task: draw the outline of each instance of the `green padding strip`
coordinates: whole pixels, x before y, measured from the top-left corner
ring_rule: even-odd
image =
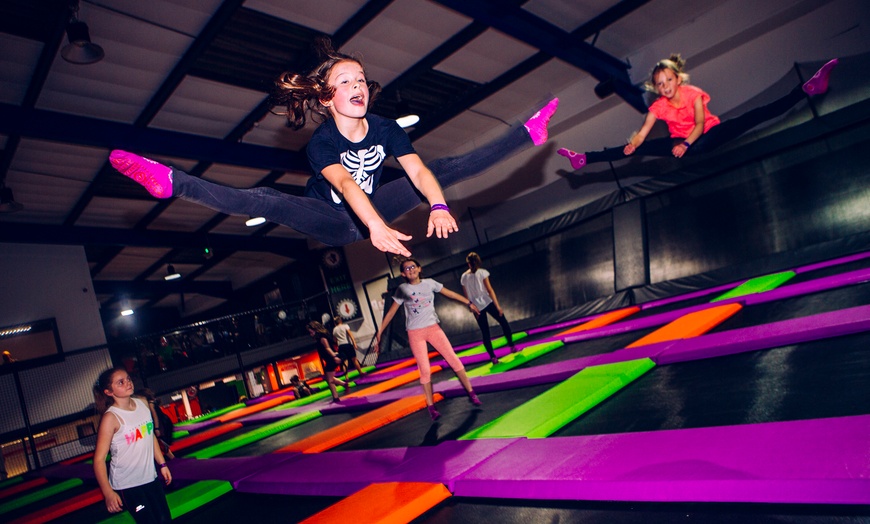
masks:
[[[322,416],[321,412],[317,411],[313,411],[305,413],[297,414],[261,427],[254,430],[184,456],[191,458],[204,459],[216,457],[233,450],[268,437]]]
[[[460,357],[468,356],[485,352],[485,346],[481,343],[456,354]],[[493,349],[498,349],[507,345],[507,340],[505,336],[502,336],[492,340]],[[525,332],[512,333],[512,340],[515,342],[528,336],[529,335]]]
[[[183,430],[179,431],[173,431],[173,439],[179,439],[183,437],[189,436],[190,432],[186,430]]]
[[[470,377],[482,376],[496,373],[500,373],[518,367],[546,354],[564,345],[563,341],[551,341],[542,344],[526,347],[522,352],[516,353],[512,353],[501,358],[499,364],[494,365],[489,363],[467,371],[467,375]]]
[[[200,422],[212,419],[213,418],[218,417],[235,410],[246,407],[246,404],[242,403],[238,403],[231,406],[226,407],[199,417],[175,424],[175,427],[182,427],[196,422]]]
[[[462,436],[460,440],[525,437],[530,438],[545,438],[594,407],[655,366],[654,362],[648,358],[588,367],[544,393],[510,411],[502,416]]]
[[[328,389],[324,391],[320,391],[307,397],[284,403],[267,411],[279,411],[295,407],[307,405],[326,398],[331,397],[331,393]]]
[[[6,479],[0,483],[0,489],[2,489],[14,485],[23,481],[23,475],[18,475],[18,476]]]
[[[231,482],[216,480],[206,480],[197,482],[192,485],[167,493],[167,502],[170,508],[172,518],[176,519],[185,514],[208,503],[233,490]],[[101,522],[101,524],[134,524],[134,520],[129,512],[125,511]]]
[[[42,500],[62,492],[83,485],[83,480],[75,478],[69,479],[59,483],[45,487],[16,498],[0,505],[0,515],[4,514]]]
[[[794,271],[787,271],[785,272],[768,275],[751,279],[711,301],[715,302],[727,299],[771,290],[776,288],[796,276]]]

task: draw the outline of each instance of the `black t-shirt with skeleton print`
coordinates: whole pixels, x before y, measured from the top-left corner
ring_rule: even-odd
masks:
[[[339,133],[334,120],[330,119],[320,125],[313,135],[307,147],[308,160],[315,174],[308,182],[305,192],[305,196],[323,200],[338,208],[344,208],[343,201],[322,174],[323,168],[337,163],[345,167],[357,183],[366,194],[372,195],[379,185],[385,161],[388,156],[400,157],[415,152],[406,132],[393,120],[370,114],[365,117],[369,125],[369,129],[365,138],[359,142],[351,142]]]

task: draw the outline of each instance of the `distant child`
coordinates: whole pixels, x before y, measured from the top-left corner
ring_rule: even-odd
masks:
[[[352,365],[361,377],[365,374],[362,369],[357,356],[357,343],[353,334],[348,325],[344,324],[341,316],[337,315],[333,319],[335,326],[332,332],[338,347],[338,353],[345,364],[346,372],[348,374]]]
[[[329,388],[332,394],[332,402],[339,402],[336,385],[340,385],[348,389],[349,383],[335,377],[335,371],[341,366],[341,359],[337,353],[333,350],[334,343],[334,339],[321,322],[315,321],[311,321],[306,326],[308,333],[316,342],[316,347],[321,360]]]
[[[806,96],[815,96],[826,92],[831,71],[838,63],[838,59],[830,60],[807,82],[794,88],[790,93],[771,103],[724,122],[710,112],[707,106],[711,97],[699,88],[688,84],[689,77],[683,70],[686,61],[676,54],[657,63],[652,72],[651,80],[644,85],[650,91],[657,92],[660,96],[650,107],[641,129],[634,134],[627,145],[581,154],[564,148],[557,150],[558,154],[568,158],[573,169],[578,170],[588,164],[620,160],[631,154],[650,156],[673,156],[677,158],[708,152],[739,136],[763,122],[783,114]],[[657,119],[667,122],[671,138],[662,138],[645,141]]]
[[[297,399],[306,397],[311,396],[313,392],[312,388],[308,385],[306,381],[301,381],[298,375],[294,375],[290,380],[290,384],[294,389],[295,394]]]
[[[409,344],[420,374],[420,382],[424,392],[429,413],[433,421],[439,418],[440,414],[435,408],[427,343],[432,345],[451,367],[467,393],[470,402],[476,406],[480,406],[481,402],[473,390],[462,363],[459,359],[446,335],[439,325],[439,321],[434,308],[435,293],[439,293],[449,298],[467,305],[474,314],[480,313],[474,304],[461,295],[447,289],[440,283],[432,279],[421,279],[422,266],[416,259],[408,258],[400,262],[400,271],[407,282],[400,285],[393,297],[393,303],[384,317],[382,324],[376,335],[376,343],[380,343],[383,332],[393,319],[400,305],[404,306]]]
[[[475,252],[471,252],[465,257],[469,269],[462,274],[460,281],[466,297],[481,311],[476,317],[483,337],[483,344],[493,364],[497,364],[498,360],[493,349],[487,315],[491,316],[499,323],[511,349],[511,352],[515,352],[515,345],[512,338],[512,330],[504,315],[496,294],[489,279],[490,273],[485,269],[481,267],[482,262],[480,256]]]
[[[162,484],[170,484],[172,477],[154,434],[153,420],[148,404],[144,399],[133,396],[134,388],[132,380],[123,368],[114,368],[104,371],[98,378],[93,389],[96,410],[102,414],[99,428],[94,458],[95,475],[109,512],[116,513],[126,509],[137,523],[170,523],[171,516]],[[111,451],[111,463],[107,471],[106,459]],[[158,480],[158,471],[162,478]]]

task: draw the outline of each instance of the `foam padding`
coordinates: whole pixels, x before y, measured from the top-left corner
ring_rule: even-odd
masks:
[[[221,423],[225,423],[251,414],[260,412],[294,400],[294,396],[281,396],[276,398],[237,410],[230,412],[216,419]]]
[[[239,422],[232,422],[218,426],[194,435],[189,436],[173,443],[172,448],[173,452],[177,453],[182,450],[201,443],[216,437],[236,430],[244,426]]]
[[[711,302],[715,302],[732,298],[758,293],[774,289],[796,276],[793,270],[759,277],[748,280],[735,288],[711,300]]]
[[[204,459],[176,458],[170,463],[173,481],[226,480],[235,486],[240,481],[261,471],[276,467],[284,462],[293,460],[299,454],[284,454],[278,455],[267,454],[248,457],[235,457]]]
[[[652,360],[645,358],[637,360],[589,367],[542,394],[510,411],[498,418],[462,436],[459,440],[493,438],[513,438],[517,437],[538,438],[545,438],[594,407],[655,366]]]
[[[463,348],[460,353],[459,348],[454,348],[457,352],[458,357],[473,355],[485,352],[485,347],[483,343],[479,343],[469,347]],[[508,345],[506,336],[501,336],[490,340],[494,350],[502,348]],[[515,342],[522,340],[529,335],[525,332],[512,333],[512,341]]]
[[[534,359],[544,355],[565,345],[562,341],[558,340],[525,347],[521,352],[508,354],[502,358],[498,365],[488,364],[466,371],[468,377],[477,377],[487,375],[493,373],[500,373],[523,365]]]
[[[0,490],[0,500],[46,484],[49,480],[44,477],[35,478],[24,482],[22,477],[18,477],[18,481],[13,483],[4,489]]]
[[[205,415],[200,416],[195,419],[191,419],[186,421],[182,421],[175,424],[175,427],[183,427],[213,419],[235,410],[245,408],[245,403],[239,403],[211,412]]]
[[[299,452],[304,453],[318,453],[335,447],[404,417],[412,413],[426,408],[425,398],[422,394],[404,398],[323,431],[277,450],[277,453]],[[440,395],[436,395],[435,402],[444,398]]]
[[[390,483],[373,484],[348,497],[301,522],[305,524],[328,523],[359,522],[378,524],[403,524],[408,523],[451,496],[445,485],[434,483]]]
[[[306,413],[296,414],[266,425],[197,451],[185,456],[191,458],[203,459],[216,457],[231,451],[297,426],[322,416],[319,411],[313,411]]]
[[[43,488],[26,494],[22,496],[0,504],[0,516],[9,512],[43,500],[47,498],[82,485],[83,481],[81,479],[73,478]]]
[[[400,362],[396,364],[391,365],[370,374],[373,375],[377,375],[383,373],[394,371],[398,369],[405,369],[416,365],[416,361],[413,357]],[[428,354],[428,358],[431,360],[439,355],[437,351],[433,351]]]
[[[454,496],[558,500],[594,500],[648,502],[711,502],[823,504],[870,504],[870,462],[866,459],[870,445],[870,414],[861,416],[587,436],[520,440],[503,453],[497,454],[454,482]]]
[[[378,393],[382,393],[391,390],[420,379],[420,374],[419,370],[413,370],[401,375],[368,387],[364,389],[347,394],[344,398],[356,398]],[[440,365],[435,364],[430,367],[431,374],[439,372],[444,368]]]
[[[627,346],[628,348],[637,347],[650,344],[694,337],[705,333],[726,320],[742,309],[742,305],[737,303],[732,303],[723,305],[711,307],[690,313],[679,318]]]
[[[206,504],[231,491],[232,487],[228,481],[207,480],[194,483],[189,486],[168,492],[166,496],[172,518],[175,519],[189,512]],[[133,519],[129,512],[125,511],[101,522],[101,524],[110,524],[133,523]]]
[[[58,519],[82,508],[101,502],[103,498],[101,490],[97,488],[43,508],[37,511],[9,522],[9,524],[40,524]]]
[[[639,311],[641,307],[635,306],[620,309],[603,314],[584,323],[573,327],[559,333],[560,336],[602,327],[613,323],[623,319]]]

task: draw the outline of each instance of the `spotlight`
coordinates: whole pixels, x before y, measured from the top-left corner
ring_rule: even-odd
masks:
[[[62,48],[61,53],[62,58],[71,63],[81,65],[91,64],[100,61],[104,56],[104,50],[98,45],[92,43],[89,34],[89,30],[87,24],[78,20],[77,16],[79,8],[77,1],[71,7],[70,19],[66,29],[68,39],[69,43]]]
[[[397,104],[396,108],[398,116],[396,122],[403,128],[411,127],[420,121],[420,116],[412,112],[408,103],[402,100],[400,94],[397,93]]]
[[[134,311],[131,309],[126,309],[121,311],[121,315],[124,316],[130,316],[134,314]]]
[[[250,217],[247,221],[246,219],[245,225],[249,227],[254,227],[262,224],[266,222],[266,219],[263,217]]]
[[[164,280],[169,281],[178,279],[182,277],[180,273],[179,274],[171,263],[167,267],[167,273],[164,277]]]
[[[21,210],[24,206],[20,203],[14,201],[12,190],[0,184],[0,213],[13,213]]]

